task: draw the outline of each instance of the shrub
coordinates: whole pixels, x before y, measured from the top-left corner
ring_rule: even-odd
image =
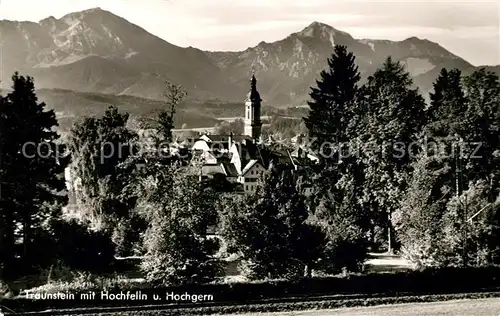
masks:
[[[54,259],[62,262],[70,268],[74,269],[92,271],[106,271],[114,261],[114,246],[109,237],[101,232],[93,231],[73,220],[69,221],[61,220],[54,224],[53,228],[54,232],[53,249]]]

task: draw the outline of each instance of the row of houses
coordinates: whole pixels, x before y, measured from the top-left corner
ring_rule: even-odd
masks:
[[[240,192],[249,193],[254,192],[257,186],[259,179],[265,171],[272,167],[273,163],[277,163],[288,166],[294,170],[299,171],[317,162],[318,158],[302,147],[290,148],[286,147],[282,144],[278,144],[271,141],[265,143],[261,141],[256,141],[248,135],[204,135],[195,141],[191,149],[194,155],[201,156],[204,162],[201,173],[202,178],[207,179],[219,177],[232,183],[236,184],[236,192]],[[311,185],[304,184],[304,195],[310,195],[311,191]]]
[[[244,135],[203,135],[195,142],[191,149],[194,153],[202,155],[204,159],[202,174],[203,178],[218,177],[223,177],[229,181],[236,184],[236,191],[248,193],[255,191],[259,179],[265,170],[269,169],[274,162],[286,165],[297,170],[307,165],[313,164],[318,161],[317,157],[299,147],[295,149],[284,147],[282,143],[276,144],[270,138],[267,143],[263,143],[261,132],[262,125],[261,118],[261,104],[262,100],[256,86],[257,81],[253,73],[250,82],[250,90],[246,97],[244,109]],[[310,195],[311,191],[310,186],[306,186],[304,194]]]

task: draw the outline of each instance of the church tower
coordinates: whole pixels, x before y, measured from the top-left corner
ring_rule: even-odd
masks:
[[[256,88],[256,79],[254,74],[252,74],[251,82],[250,91],[247,96],[245,103],[245,110],[244,131],[244,135],[249,136],[254,140],[258,140],[261,135],[261,125],[262,127],[261,118],[261,101],[260,95]]]

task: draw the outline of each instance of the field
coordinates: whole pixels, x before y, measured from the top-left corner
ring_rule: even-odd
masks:
[[[345,308],[333,310],[315,310],[295,312],[235,314],[229,316],[243,315],[248,316],[328,316],[332,315],[341,316],[386,316],[390,315],[409,316],[417,315],[422,316],[433,316],[438,315],[443,316],[447,315],[460,316],[470,316],[474,315],[489,316],[496,316],[500,315],[500,298],[491,298],[487,299],[465,300],[459,300],[440,302],[403,304],[399,305],[388,305],[368,307]]]

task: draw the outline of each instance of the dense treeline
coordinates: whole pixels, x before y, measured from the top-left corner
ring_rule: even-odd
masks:
[[[321,73],[321,78],[311,92],[310,113],[305,120],[310,136],[317,140],[311,146],[323,158],[315,174],[318,179],[314,197],[317,205],[330,203],[327,213],[342,218],[352,216],[363,217],[356,226],[360,236],[369,236],[372,247],[384,247],[390,251],[396,249],[418,266],[469,265],[497,264],[499,259],[497,235],[499,226],[498,205],[500,187],[498,181],[499,164],[500,86],[497,76],[482,69],[465,78],[458,70],[442,70],[434,85],[434,90],[430,96],[431,102],[428,108],[418,90],[413,88],[411,78],[402,65],[389,58],[361,87],[354,56],[343,47],[337,46],[329,63],[330,69]]]
[[[111,106],[101,118],[86,117],[74,125],[65,144],[53,130],[57,123],[54,113],[37,101],[32,78],[14,74],[13,91],[0,99],[0,229],[0,278],[12,278],[14,265],[20,273],[61,265],[78,270],[102,271],[113,263],[114,256],[141,255],[142,269],[148,281],[160,285],[177,285],[209,282],[223,275],[223,259],[231,255],[240,258],[242,272],[250,279],[310,277],[314,274],[360,270],[369,250],[398,251],[417,266],[488,266],[499,262],[500,131],[500,84],[497,76],[482,69],[466,77],[457,70],[442,70],[427,105],[403,66],[390,58],[362,85],[354,55],[342,46],[336,46],[325,70],[311,89],[310,111],[304,119],[287,122],[271,119],[271,128],[289,138],[297,131],[309,134],[305,144],[320,158],[318,164],[297,170],[276,162],[262,177],[256,192],[243,196],[224,193],[214,181],[199,181],[202,161],[181,159],[171,153],[169,147],[176,110],[186,95],[180,86],[168,83],[165,94],[167,107],[155,119],[160,132],[147,139],[128,128],[128,115]],[[79,220],[67,220],[60,211],[67,201],[63,173],[65,166],[71,166],[74,200]],[[239,132],[242,128],[242,121],[217,126],[221,132]],[[312,197],[304,196],[305,182],[313,183]]]

